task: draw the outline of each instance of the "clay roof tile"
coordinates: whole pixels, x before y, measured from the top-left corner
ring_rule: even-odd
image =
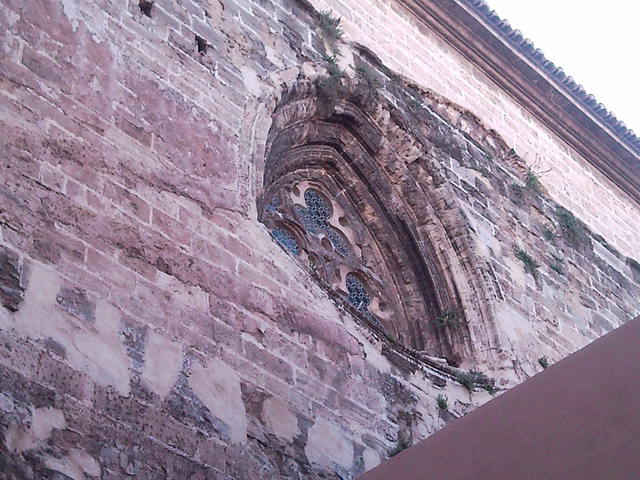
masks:
[[[619,121],[613,112],[608,111],[605,106],[597,102],[595,96],[587,93],[584,88],[562,70],[547,59],[544,54],[539,48],[535,48],[532,41],[527,38],[517,29],[513,29],[508,21],[504,20],[483,0],[461,0],[469,5],[486,20],[487,24],[491,27],[503,38],[519,50],[522,54],[547,72],[553,81],[598,118],[616,134],[618,138],[631,147],[635,152],[640,154],[640,140],[633,130],[628,129],[624,122]]]

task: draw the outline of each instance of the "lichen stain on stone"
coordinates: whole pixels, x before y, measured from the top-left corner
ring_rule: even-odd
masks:
[[[222,361],[217,359],[211,359],[206,366],[196,365],[190,370],[189,385],[197,396],[213,415],[226,424],[228,428],[228,435],[233,443],[244,444],[247,440],[247,418],[241,392],[240,379],[234,370]]]

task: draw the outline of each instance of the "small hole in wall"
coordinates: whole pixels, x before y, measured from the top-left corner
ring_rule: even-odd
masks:
[[[153,8],[154,2],[146,0],[140,0],[139,5],[139,7],[142,13],[148,17],[151,17]]]
[[[206,40],[201,37],[197,35],[196,34],[195,38],[197,46],[198,52],[204,55],[207,51],[208,47]]]

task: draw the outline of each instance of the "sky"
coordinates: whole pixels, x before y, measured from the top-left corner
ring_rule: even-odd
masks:
[[[587,92],[593,95],[630,128],[640,135],[640,2],[628,0],[612,0],[605,2],[590,0],[537,0],[533,2],[521,0],[485,0],[500,17],[509,21],[512,27],[519,30],[544,52],[546,58],[562,69],[584,87]]]

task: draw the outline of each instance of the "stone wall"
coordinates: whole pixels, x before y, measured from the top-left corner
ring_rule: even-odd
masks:
[[[507,388],[540,370],[539,357],[555,361],[638,313],[639,268],[550,199],[552,172],[535,176],[511,148],[517,144],[449,88],[429,90],[395,74],[398,65],[385,50],[390,42],[363,40],[383,60],[344,40],[353,35],[351,17],[344,16],[345,39],[333,38],[316,10],[295,1],[49,1],[3,0],[0,12],[0,155],[2,159],[0,262],[0,468],[8,478],[351,478],[492,397],[487,390]],[[483,304],[462,301],[471,348],[463,350],[457,368],[375,331],[314,278],[308,268],[274,241],[258,217],[274,111],[303,84],[311,98],[319,98],[318,80],[337,89],[326,101],[350,100],[385,133],[383,148],[407,146],[383,172],[399,181],[408,177],[440,205],[407,205],[412,213],[431,208],[437,215],[414,226],[442,259],[461,241],[468,257],[450,266],[452,280],[464,300],[481,291]],[[529,120],[527,138],[547,138],[553,146],[561,143]],[[361,76],[352,67],[338,76],[328,56],[334,47],[339,68],[360,65]],[[481,371],[476,390],[461,375],[470,369]],[[500,118],[522,133],[517,116],[501,114]],[[446,63],[470,69],[450,51]],[[394,189],[400,203],[412,200]],[[581,166],[581,178],[596,178]],[[358,96],[366,84],[369,96]]]
[[[491,129],[496,130],[527,164],[543,175],[539,178],[553,199],[567,207],[623,254],[640,261],[640,239],[636,226],[640,220],[640,208],[570,147],[519,105],[476,67],[433,33],[408,16],[398,2],[386,0],[364,0],[357,3],[337,0],[313,0],[313,4],[319,11],[331,11],[341,22],[347,41],[363,45],[375,52],[388,67],[439,93],[474,113]]]

